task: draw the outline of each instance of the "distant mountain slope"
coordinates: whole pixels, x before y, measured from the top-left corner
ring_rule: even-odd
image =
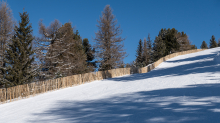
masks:
[[[121,122],[126,123],[139,123],[143,122],[156,123],[181,123],[192,122],[205,123],[209,122],[214,123],[218,123],[220,119],[220,63],[214,59],[220,51],[220,47],[211,49],[191,54],[178,56],[160,64],[157,68],[148,73],[140,74],[134,74],[126,76],[88,83],[81,85],[39,95],[38,96],[0,105],[0,122],[7,123],[20,123],[31,122],[38,123],[47,122],[67,123],[71,122],[88,123],[106,122],[113,123]]]

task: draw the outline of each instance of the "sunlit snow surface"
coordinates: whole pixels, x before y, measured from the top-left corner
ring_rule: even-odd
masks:
[[[204,51],[176,57],[169,60],[161,64],[155,69],[149,73],[129,75],[122,77],[93,82],[78,86],[50,92],[26,99],[21,100],[6,104],[0,105],[0,122],[5,123],[27,123],[31,122],[36,123],[67,123],[71,122],[88,123],[96,123],[100,122],[115,123],[140,123],[144,122],[151,123],[220,123],[220,62],[216,61],[217,55],[220,51],[220,48],[215,48]]]

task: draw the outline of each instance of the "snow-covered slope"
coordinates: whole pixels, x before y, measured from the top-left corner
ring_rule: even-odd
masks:
[[[88,123],[106,122],[113,123],[119,122],[128,123],[138,123],[142,122],[157,123],[183,123],[187,122],[210,123],[220,123],[220,63],[213,58],[218,59],[217,53],[220,52],[220,47],[199,52],[175,57],[161,64],[151,72],[143,74],[135,74],[127,76],[92,82],[78,86],[64,89],[43,94],[33,97],[13,102],[0,105],[0,123],[23,123],[28,122],[38,123],[47,122],[67,123],[71,122]]]

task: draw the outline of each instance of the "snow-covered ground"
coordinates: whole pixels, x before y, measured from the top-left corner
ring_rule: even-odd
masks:
[[[33,97],[1,105],[0,106],[0,123],[23,123],[27,122],[40,123],[47,122],[67,123],[71,122],[88,123],[106,122],[113,123],[121,122],[124,123],[139,123],[143,122],[156,123],[183,123],[187,122],[206,123],[220,123],[220,60],[213,60],[218,58],[217,54],[220,50],[220,48],[215,48],[204,51],[176,57],[169,60],[161,64],[155,69],[148,73],[131,75],[99,81],[89,83],[56,91],[50,92]]]

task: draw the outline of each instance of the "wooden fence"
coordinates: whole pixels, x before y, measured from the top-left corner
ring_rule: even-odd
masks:
[[[51,80],[43,81],[36,82],[12,87],[5,89],[7,88],[0,89],[0,104],[11,102],[17,100],[19,100],[23,98],[28,98],[28,97],[51,91],[56,90],[63,88],[70,87],[90,82],[97,80],[101,80],[109,78],[112,78],[120,76],[133,74],[140,73],[146,73],[152,70],[156,67],[161,63],[171,58],[181,55],[202,51],[202,49],[194,49],[196,50],[192,50],[175,53],[166,56],[161,58],[157,61],[145,67],[141,68],[119,68],[105,71],[101,71],[88,73],[70,76]]]

